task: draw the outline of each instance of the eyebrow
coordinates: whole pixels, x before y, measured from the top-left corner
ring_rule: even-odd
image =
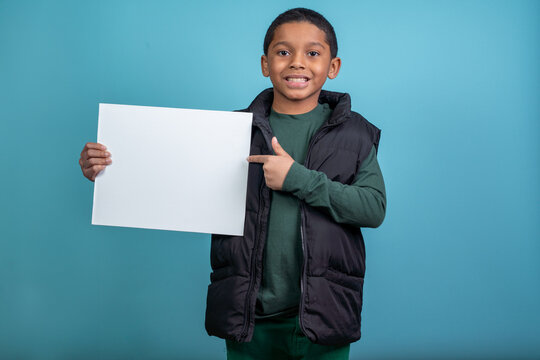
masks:
[[[279,45],[283,45],[290,46],[290,44],[286,41],[280,41],[276,43],[271,47],[273,48]],[[319,42],[314,42],[316,41],[306,44],[309,46],[319,46],[324,48],[324,45]]]

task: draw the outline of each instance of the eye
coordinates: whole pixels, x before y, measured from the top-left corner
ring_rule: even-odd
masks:
[[[289,54],[290,53],[286,50],[280,50],[277,52],[279,56],[285,56]]]
[[[319,52],[315,51],[309,51],[308,54],[308,56],[316,56],[320,55]]]

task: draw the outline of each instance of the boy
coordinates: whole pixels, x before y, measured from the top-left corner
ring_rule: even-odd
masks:
[[[228,359],[348,359],[350,343],[359,339],[363,281],[365,270],[365,249],[360,227],[378,227],[384,218],[386,202],[383,179],[376,159],[380,130],[356,113],[351,111],[349,95],[321,90],[327,78],[334,79],[338,74],[342,62],[337,56],[337,42],[333,28],[322,15],[303,7],[284,12],[276,18],[267,31],[261,63],[263,75],[270,78],[274,88],[262,91],[245,111],[253,112],[253,125],[248,182],[244,236],[212,235],[211,256],[212,274],[207,296],[206,327],[208,334],[226,338]],[[88,143],[81,154],[80,164],[85,176],[92,180],[110,161],[110,156],[101,145]]]

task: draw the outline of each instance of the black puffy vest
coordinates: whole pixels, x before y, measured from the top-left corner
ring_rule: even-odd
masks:
[[[301,296],[299,316],[302,331],[314,343],[330,345],[343,345],[360,339],[363,279],[365,271],[365,248],[360,228],[335,222],[328,213],[300,201],[301,207],[301,231],[304,260],[301,283]],[[244,236],[233,236],[213,234],[211,240],[211,282],[208,288],[205,326],[208,334],[240,342],[247,342],[251,340],[254,328],[256,299],[261,281],[263,248],[266,240],[271,191],[265,184],[262,163],[249,163]],[[328,103],[333,110],[331,117],[313,136],[310,142],[304,166],[310,169],[324,172],[331,180],[347,184],[352,183],[362,162],[368,155],[374,144],[377,149],[381,131],[357,113],[351,111],[350,96],[345,93],[330,92],[322,90],[319,99],[319,103]],[[273,98],[273,89],[265,89],[244,111],[253,112],[253,122],[250,155],[273,154],[271,143],[272,133],[268,119]]]

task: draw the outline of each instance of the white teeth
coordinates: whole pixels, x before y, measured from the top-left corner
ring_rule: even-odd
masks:
[[[305,82],[309,79],[303,78],[287,78],[288,81],[293,82]]]

